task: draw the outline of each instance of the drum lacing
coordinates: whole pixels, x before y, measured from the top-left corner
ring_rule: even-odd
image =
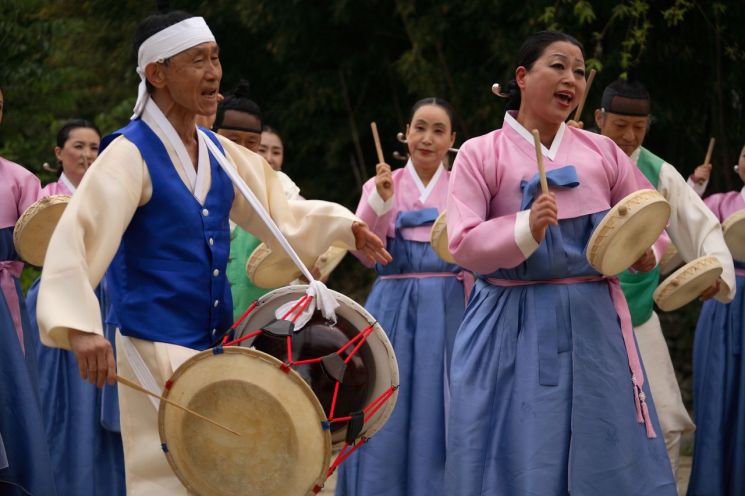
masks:
[[[329,430],[332,423],[349,422],[345,443],[336,458],[327,471],[326,478],[332,475],[336,468],[364,444],[368,441],[368,437],[355,438],[362,431],[362,426],[369,421],[396,392],[399,386],[392,386],[386,390],[362,410],[343,417],[334,417],[335,409],[343,376],[343,371],[348,363],[356,354],[374,330],[377,321],[366,327],[333,354],[322,357],[296,361],[292,359],[292,341],[293,331],[286,337],[287,349],[287,360],[281,364],[280,368],[284,371],[288,371],[292,366],[296,366],[317,363],[322,365],[331,355],[341,356],[350,346],[354,345],[353,349],[343,361],[343,365],[341,374],[330,374],[335,382],[333,397],[327,420],[321,423],[323,430]],[[280,320],[286,320],[290,318],[289,322],[294,324],[299,317],[311,302],[313,296],[306,294],[295,303],[290,310],[285,313]],[[222,341],[222,346],[232,346],[266,332],[264,329],[258,329],[240,338],[229,341],[227,334]],[[256,300],[231,327],[229,332],[235,330],[240,324],[259,304]],[[316,485],[313,489],[314,494],[320,492],[324,485]]]

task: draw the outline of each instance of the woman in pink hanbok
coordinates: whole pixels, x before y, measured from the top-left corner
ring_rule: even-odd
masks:
[[[529,36],[519,52],[515,79],[508,87],[511,97],[502,128],[463,143],[454,164],[447,209],[450,250],[459,265],[477,274],[477,281],[455,340],[450,374],[451,396],[447,435],[446,494],[469,496],[571,495],[576,496],[619,495],[654,496],[676,495],[676,487],[655,413],[633,337],[628,308],[616,278],[604,278],[588,264],[584,251],[594,229],[612,206],[632,192],[649,186],[622,150],[606,137],[566,126],[564,122],[583,96],[586,87],[584,54],[579,41],[563,33],[546,31]],[[540,133],[550,193],[540,194],[532,129]],[[634,267],[651,269],[649,249]]]

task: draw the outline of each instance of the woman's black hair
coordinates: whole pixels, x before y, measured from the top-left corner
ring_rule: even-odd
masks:
[[[265,124],[265,125],[262,126],[262,132],[265,132],[276,135],[280,140],[283,144],[284,142],[282,136],[274,127]]]
[[[72,131],[79,128],[92,129],[98,134],[99,138],[101,137],[100,131],[92,121],[86,119],[74,118],[76,119],[71,119],[65,122],[59,130],[56,137],[56,143],[59,148],[63,148],[65,144],[68,140]],[[64,172],[60,164],[56,169],[57,175],[58,177]],[[55,169],[51,168],[50,171]]]
[[[515,68],[522,66],[529,70],[531,70],[536,60],[541,57],[548,46],[556,42],[567,42],[577,46],[584,54],[584,49],[581,43],[575,37],[559,31],[540,31],[529,36],[522,45],[518,53],[517,62]],[[515,79],[511,79],[508,83],[505,89],[508,96],[507,110],[519,110],[521,99],[521,95],[520,90]]]
[[[213,130],[216,131],[222,127],[225,112],[228,110],[234,110],[250,114],[256,116],[259,122],[259,126],[257,131],[261,130],[263,119],[261,110],[258,104],[249,98],[250,92],[250,83],[246,80],[242,79],[232,94],[228,96],[221,102],[218,105],[215,121],[213,125]]]
[[[164,12],[153,14],[143,19],[138,25],[134,34],[133,45],[135,55],[135,59],[137,59],[140,46],[149,38],[155,34],[171,26],[194,16],[183,11],[175,10],[177,11]],[[146,81],[147,90],[150,94],[154,89],[150,83]],[[168,60],[164,61],[167,65]]]
[[[455,111],[451,104],[442,98],[434,97],[428,97],[418,101],[412,106],[409,117],[409,124],[417,110],[424,106],[431,105],[437,106],[443,109],[447,114],[450,121],[451,128],[451,132],[454,132]]]

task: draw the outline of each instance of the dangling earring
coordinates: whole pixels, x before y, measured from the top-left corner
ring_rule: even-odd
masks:
[[[735,173],[739,173],[739,165],[737,164],[733,166],[733,169]]]

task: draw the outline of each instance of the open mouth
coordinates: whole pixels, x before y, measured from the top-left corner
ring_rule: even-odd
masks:
[[[560,91],[562,92],[557,92],[556,91],[555,96],[559,101],[559,102],[566,106],[570,106],[573,99],[573,94],[569,92]]]
[[[202,92],[202,96],[208,97],[211,98],[215,98],[217,97],[218,91],[217,89],[209,89],[211,90],[206,90]]]

